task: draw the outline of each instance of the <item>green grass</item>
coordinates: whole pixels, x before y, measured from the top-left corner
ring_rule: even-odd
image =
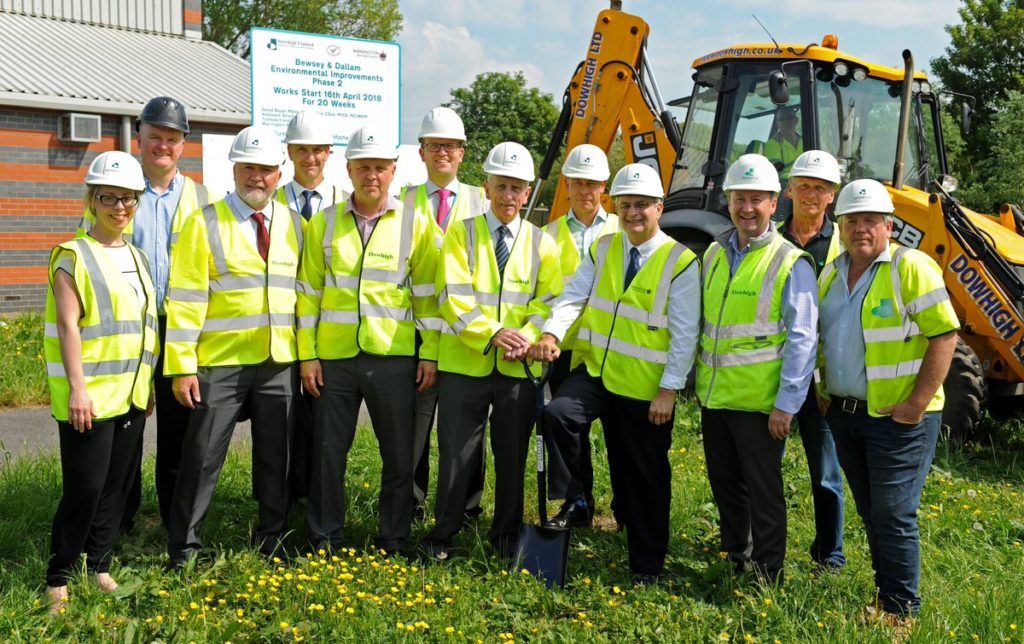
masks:
[[[596,530],[575,530],[569,560],[569,582],[564,590],[548,591],[530,576],[506,572],[485,544],[486,520],[467,526],[457,541],[460,557],[441,565],[403,557],[387,560],[367,549],[376,527],[374,511],[379,464],[372,432],[361,429],[351,455],[348,489],[351,502],[347,540],[354,549],[336,555],[302,557],[277,567],[266,564],[246,548],[255,513],[246,450],[231,452],[204,531],[210,558],[183,574],[164,573],[164,533],[157,525],[149,460],[141,526],[119,544],[113,574],[123,585],[116,597],[102,596],[83,575],[71,584],[72,599],[62,617],[48,618],[42,594],[49,525],[59,493],[59,463],[54,456],[8,463],[0,473],[0,635],[4,640],[213,641],[369,640],[374,641],[436,640],[643,641],[888,641],[893,634],[880,624],[862,624],[859,615],[872,598],[872,577],[863,530],[850,502],[846,535],[849,564],[841,574],[818,575],[805,554],[814,532],[803,450],[793,439],[785,458],[790,527],[785,588],[764,591],[748,578],[734,578],[718,551],[717,515],[704,473],[702,448],[692,405],[683,404],[672,450],[673,478],[672,537],[664,581],[656,587],[631,587],[623,534]],[[922,502],[924,608],[912,635],[912,641],[1022,641],[1024,622],[1024,473],[1016,453],[974,449],[950,454],[941,447]],[[609,490],[600,432],[595,432],[599,513],[607,524]],[[295,545],[302,541],[301,516],[293,516]],[[430,525],[416,524],[413,538],[420,538]]]
[[[10,317],[0,316],[0,408],[49,404],[49,397],[43,359],[43,316],[39,313],[33,312]]]

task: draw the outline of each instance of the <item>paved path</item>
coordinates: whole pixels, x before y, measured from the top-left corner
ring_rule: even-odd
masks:
[[[23,408],[0,412],[0,468],[6,461],[5,454],[9,452],[13,459],[45,453],[56,453],[59,448],[57,426],[51,415],[49,407],[36,408]],[[149,455],[154,453],[156,442],[156,414],[148,418],[144,434],[144,454]],[[249,443],[250,431],[250,423],[246,421],[237,425],[232,440],[233,444]],[[359,420],[360,424],[369,423],[369,417],[364,406],[361,410]]]

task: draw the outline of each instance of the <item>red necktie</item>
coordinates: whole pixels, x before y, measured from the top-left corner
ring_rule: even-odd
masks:
[[[448,199],[451,196],[452,192],[444,188],[440,188],[435,192],[438,196],[438,203],[436,215],[437,222],[444,232],[446,228],[446,220],[449,214],[450,210]]]
[[[266,263],[268,257],[270,240],[263,213],[259,212],[255,212],[251,216],[253,220],[257,223],[256,233],[258,252]]]

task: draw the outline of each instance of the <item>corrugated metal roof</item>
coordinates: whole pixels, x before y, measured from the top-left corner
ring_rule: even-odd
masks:
[[[177,37],[0,12],[0,103],[34,105],[51,102],[72,108],[135,116],[147,100],[158,95],[173,95],[187,105],[190,119],[209,122],[248,123],[250,116],[250,72],[248,63],[214,43]]]

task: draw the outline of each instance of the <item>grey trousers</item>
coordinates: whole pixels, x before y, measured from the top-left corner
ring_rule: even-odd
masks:
[[[314,400],[313,461],[306,520],[310,540],[317,545],[340,546],[344,528],[346,507],[345,480],[348,453],[354,439],[361,402],[365,400],[379,448],[382,464],[379,500],[379,532],[375,542],[378,547],[392,549],[399,547],[409,535],[413,512],[412,481],[412,448],[416,359],[412,357],[382,357],[361,353],[354,358],[321,361],[324,382],[320,397]]]
[[[287,479],[290,436],[293,428],[298,381],[296,364],[280,364],[269,362],[251,366],[200,367],[198,374],[201,401],[190,414],[179,472],[174,491],[168,529],[168,552],[172,563],[182,563],[201,548],[200,532],[213,496],[240,410],[247,405],[251,413],[253,487],[259,510],[255,536],[262,550],[272,549],[285,530],[288,501]]]
[[[494,514],[488,537],[492,543],[516,537],[522,520],[524,492],[524,471],[528,446],[535,413],[535,387],[527,380],[504,376],[495,370],[490,376],[474,377],[447,372],[439,372],[439,469],[437,495],[435,501],[435,525],[427,539],[448,542],[462,527],[470,481],[478,465],[476,453],[481,450],[490,409],[490,443],[494,460],[495,482]]]
[[[425,504],[429,486],[430,456],[430,433],[434,426],[435,414],[438,403],[438,388],[436,384],[428,390],[415,392],[415,433],[413,443],[413,464],[414,468],[413,489],[414,504],[419,505]],[[468,515],[475,515],[481,512],[481,504],[485,475],[485,455],[482,443],[476,458],[478,466],[469,484],[465,510]]]

